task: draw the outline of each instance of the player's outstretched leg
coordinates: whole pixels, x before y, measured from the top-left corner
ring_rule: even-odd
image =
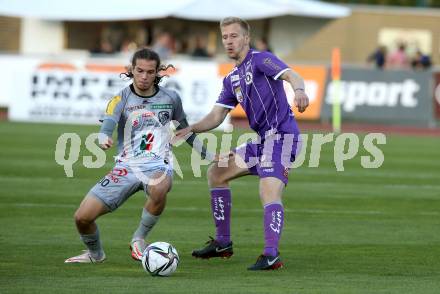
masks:
[[[233,254],[232,242],[230,236],[231,198],[231,192],[228,186],[228,182],[233,179],[250,173],[248,169],[239,167],[236,162],[236,157],[234,153],[230,153],[226,166],[219,166],[219,162],[212,164],[208,170],[208,183],[209,181],[211,200],[211,210],[216,229],[216,238],[208,241],[205,247],[191,252],[193,257],[206,259],[216,257],[230,258]]]
[[[194,250],[192,254],[194,257],[201,258],[221,257],[228,258],[233,255],[232,244],[230,237],[230,222],[231,200],[231,193],[229,187],[225,187],[221,188],[211,188],[211,209],[216,229],[216,238],[207,242],[205,247],[199,250]]]

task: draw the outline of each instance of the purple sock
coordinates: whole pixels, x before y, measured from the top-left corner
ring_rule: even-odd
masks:
[[[222,244],[225,245],[230,242],[230,223],[231,201],[231,193],[229,188],[211,188],[211,204],[212,212],[216,228],[216,240]]]
[[[283,226],[284,218],[284,209],[282,204],[278,202],[272,202],[264,206],[264,226],[265,246],[263,254],[265,255],[276,256],[278,253],[278,246]]]

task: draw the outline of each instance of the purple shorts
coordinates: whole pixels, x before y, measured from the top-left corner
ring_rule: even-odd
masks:
[[[250,142],[237,147],[233,152],[243,158],[251,175],[257,175],[261,178],[270,177],[274,177],[280,179],[286,186],[288,182],[288,175],[291,167],[296,157],[300,150],[299,146],[298,137],[290,134],[278,134],[273,136],[273,139],[267,139],[262,143],[256,143]]]

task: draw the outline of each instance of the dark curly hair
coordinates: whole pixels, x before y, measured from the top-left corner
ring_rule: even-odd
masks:
[[[132,58],[131,61],[131,65],[127,67],[127,71],[125,73],[121,73],[120,76],[123,77],[131,79],[133,78],[133,74],[132,71],[134,68],[138,59],[152,60],[156,61],[156,68],[157,74],[154,83],[157,86],[160,82],[163,77],[168,76],[166,75],[159,75],[158,73],[161,71],[165,71],[170,68],[174,68],[175,67],[171,64],[167,65],[162,65],[161,62],[159,55],[154,51],[150,49],[146,48],[142,48],[134,53]]]

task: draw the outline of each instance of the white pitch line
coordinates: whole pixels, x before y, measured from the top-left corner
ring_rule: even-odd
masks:
[[[312,209],[290,209],[286,208],[284,212],[288,213],[319,214],[332,214],[339,215],[337,214],[352,215],[399,215],[395,213],[390,213],[382,211],[372,210],[334,210]],[[11,206],[21,208],[35,208],[39,207],[50,208],[76,208],[78,205],[69,204],[53,203],[49,204],[37,203],[6,203],[5,206]],[[171,211],[204,212],[208,212],[212,211],[208,208],[192,207],[168,207],[165,209]],[[249,209],[233,208],[233,212],[238,212],[261,213],[264,209]],[[420,211],[422,212],[408,214],[411,215],[436,216],[440,215],[440,212],[428,211]],[[122,209],[138,210],[138,208],[129,208],[127,207]],[[402,213],[402,215],[408,215],[403,213]]]
[[[328,187],[329,186],[342,186],[346,187],[348,185],[354,186],[355,185],[359,185],[362,187],[369,186],[373,186],[382,188],[401,189],[417,189],[436,190],[440,191],[440,185],[397,184],[388,184],[366,183],[356,183],[328,182],[305,181],[303,180],[299,181],[295,181],[295,176],[289,182],[293,185],[297,186],[300,185],[308,185],[312,184],[313,187],[322,186]],[[207,180],[202,178],[199,180],[182,180],[175,177],[173,181],[174,184],[195,185],[207,185]],[[49,182],[55,182],[61,180],[56,178],[42,177],[33,177],[27,179],[28,181]],[[232,187],[237,186],[250,186],[255,184],[247,181],[236,181],[230,184]],[[0,178],[0,182],[23,181],[23,177],[3,177],[5,178]],[[68,181],[87,182],[91,181],[88,179],[78,179],[67,179]]]

